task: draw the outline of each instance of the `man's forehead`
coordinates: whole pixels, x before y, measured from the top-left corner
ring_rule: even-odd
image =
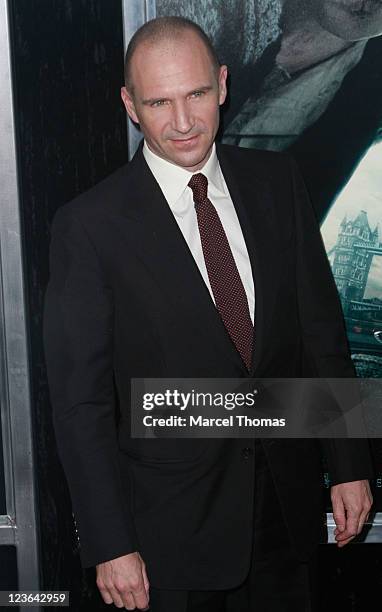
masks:
[[[163,61],[164,57],[169,58],[181,57],[185,55],[190,57],[192,54],[199,53],[208,57],[208,51],[204,43],[199,36],[191,31],[185,31],[173,37],[167,36],[152,40],[144,41],[137,47],[132,58],[132,66],[135,63],[144,63],[148,65],[154,60]]]
[[[156,45],[143,45],[137,49],[137,54],[133,59],[131,67],[132,76],[135,87],[139,87],[140,94],[143,98],[160,97],[166,97],[178,93],[190,93],[192,89],[204,87],[213,86],[216,80],[212,62],[202,43],[195,35],[193,41],[186,40],[164,41]]]

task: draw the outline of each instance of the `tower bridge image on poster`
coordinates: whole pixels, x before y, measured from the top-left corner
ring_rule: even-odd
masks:
[[[376,297],[366,298],[365,295],[372,262],[375,256],[382,256],[382,244],[380,240],[379,223],[372,230],[366,210],[361,210],[355,218],[349,218],[346,213],[340,225],[336,244],[328,252],[335,280],[342,303],[348,334],[353,350],[361,351],[366,354],[375,354],[382,353],[382,299]]]

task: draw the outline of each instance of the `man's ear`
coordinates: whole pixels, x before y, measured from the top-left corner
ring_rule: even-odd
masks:
[[[219,93],[219,105],[223,104],[226,98],[227,94],[227,83],[228,69],[226,65],[221,65],[219,71],[218,79]]]
[[[130,94],[125,86],[124,85],[121,89],[121,97],[127,112],[129,116],[133,122],[139,124],[138,116],[137,115],[135,109],[135,107],[132,95]]]

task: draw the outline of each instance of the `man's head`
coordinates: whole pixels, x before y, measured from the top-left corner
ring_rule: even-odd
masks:
[[[125,86],[121,91],[122,98],[130,118],[139,124],[148,145],[152,151],[164,159],[192,171],[199,170],[208,158],[219,126],[219,107],[226,99],[226,86],[227,70],[226,66],[220,66],[211,43],[202,30],[191,21],[178,17],[166,17],[152,20],[140,28],[131,40],[126,54],[125,67]]]

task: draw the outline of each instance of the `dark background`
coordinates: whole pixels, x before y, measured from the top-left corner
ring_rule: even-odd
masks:
[[[43,298],[48,278],[48,253],[51,220],[57,208],[97,182],[127,161],[126,120],[119,96],[123,72],[123,40],[121,2],[116,0],[11,0],[9,4],[12,50],[19,175],[28,318],[35,453],[37,462],[38,506],[42,589],[70,590],[73,610],[85,609],[88,604],[92,610],[99,600],[91,571],[81,571],[67,485],[55,448],[42,343],[42,318]],[[12,547],[0,547],[0,588],[16,588],[15,554]],[[0,504],[5,499],[0,491]]]

